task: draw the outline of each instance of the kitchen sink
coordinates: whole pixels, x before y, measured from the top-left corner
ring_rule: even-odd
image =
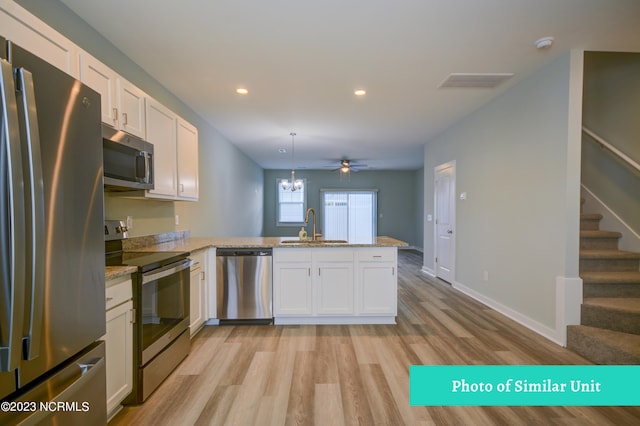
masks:
[[[302,240],[296,239],[298,240],[284,240],[280,242],[283,244],[292,244],[307,245],[330,244],[346,244],[349,242],[346,240]]]

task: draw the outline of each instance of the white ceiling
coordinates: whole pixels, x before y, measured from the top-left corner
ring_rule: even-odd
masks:
[[[423,164],[423,143],[569,49],[640,51],[640,0],[219,0],[60,0],[265,169],[290,168],[290,132],[296,132],[296,168],[323,168],[344,157],[369,164],[371,169],[417,169]],[[513,78],[494,89],[437,88],[450,73],[495,73],[516,73]],[[555,36],[555,44],[549,50],[536,50],[534,41],[545,36]],[[368,92],[365,98],[355,98],[353,90],[364,87]],[[250,93],[244,97],[234,93],[237,87],[246,87]],[[287,148],[287,154],[278,153],[278,148]]]

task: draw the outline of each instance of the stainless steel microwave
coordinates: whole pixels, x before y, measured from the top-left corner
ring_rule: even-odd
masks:
[[[102,127],[103,145],[103,163],[105,191],[127,191],[154,188],[153,145],[146,141],[123,131],[117,130],[103,123]]]

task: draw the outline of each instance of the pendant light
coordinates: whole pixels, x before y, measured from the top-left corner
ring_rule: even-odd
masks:
[[[303,181],[300,179],[295,180],[294,159],[294,138],[297,133],[291,132],[290,134],[292,138],[292,160],[291,177],[290,181],[286,179],[281,179],[281,183],[283,190],[290,190],[293,192],[297,190],[301,190],[303,187]]]

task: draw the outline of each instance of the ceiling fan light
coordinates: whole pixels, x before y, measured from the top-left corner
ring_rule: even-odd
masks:
[[[348,166],[344,166],[340,168],[340,172],[343,173],[347,173],[351,170],[350,169]]]

